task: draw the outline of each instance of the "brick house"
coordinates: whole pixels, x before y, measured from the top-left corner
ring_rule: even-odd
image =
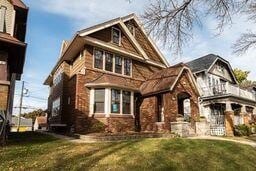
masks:
[[[14,95],[15,81],[20,79],[23,72],[23,68],[25,59],[26,45],[25,41],[26,27],[27,18],[28,12],[28,8],[22,1],[18,0],[0,0],[0,109],[1,113],[5,113],[7,120],[11,123],[11,119]]]
[[[184,64],[170,67],[167,61],[146,33],[136,16],[133,14],[127,16],[111,20],[103,23],[77,32],[71,41],[63,41],[60,54],[58,61],[43,84],[50,86],[50,92],[48,102],[48,121],[50,129],[59,129],[63,130],[64,127],[79,132],[122,132],[138,130],[147,131],[170,130],[171,128],[167,126],[168,122],[177,121],[178,114],[178,104],[183,105],[183,99],[191,99],[195,103],[193,107],[193,116],[198,115],[197,99],[199,95],[191,72]],[[155,91],[147,93],[150,89],[151,79],[158,79],[168,84],[164,87],[159,86],[159,91]],[[164,78],[157,78],[158,74],[165,76],[165,71],[169,74],[165,77],[171,78],[170,82],[166,82]],[[145,126],[144,118],[148,118],[152,117],[147,121],[150,126]],[[162,116],[163,120],[158,120],[161,112],[165,112]],[[183,114],[183,107],[179,107],[179,111]],[[153,125],[165,125],[158,128]],[[164,109],[160,111],[161,105]],[[164,96],[164,99],[158,98]]]

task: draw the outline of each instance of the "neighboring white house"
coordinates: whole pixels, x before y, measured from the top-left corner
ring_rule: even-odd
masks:
[[[249,90],[240,88],[234,75],[234,73],[229,62],[222,58],[214,54],[210,54],[194,60],[187,63],[196,78],[196,80],[201,91],[200,114],[205,117],[210,126],[211,135],[225,135],[227,128],[227,124],[225,120],[225,112],[229,112],[233,113],[234,117],[232,117],[233,125],[242,124],[250,122],[250,120],[253,114],[256,114],[256,97],[254,92]]]
[[[41,117],[36,117],[34,125],[34,130],[47,130],[47,117],[45,116],[39,116]]]

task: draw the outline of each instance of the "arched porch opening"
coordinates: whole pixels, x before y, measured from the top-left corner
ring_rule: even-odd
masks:
[[[189,118],[191,115],[191,107],[190,100],[191,96],[190,94],[186,92],[182,92],[177,95],[178,107],[178,118],[184,118],[185,121],[189,120]]]

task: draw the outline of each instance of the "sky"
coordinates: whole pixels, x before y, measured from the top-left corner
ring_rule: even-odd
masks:
[[[35,109],[47,109],[47,100],[50,89],[42,84],[59,58],[60,48],[62,40],[70,40],[76,31],[95,25],[108,20],[133,13],[139,16],[144,13],[144,9],[154,0],[135,0],[130,3],[126,0],[64,0],[23,0],[29,8],[29,12],[27,28],[27,34],[26,41],[28,44],[26,55],[26,60],[22,80],[25,81],[25,87],[28,91],[22,105],[29,108],[23,109],[22,113],[28,112]],[[237,15],[233,20],[233,25],[225,28],[221,35],[217,36],[215,18],[205,18],[203,22],[203,27],[195,27],[193,39],[183,48],[183,54],[177,57],[171,53],[170,49],[162,47],[160,43],[156,43],[171,65],[181,62],[187,62],[210,53],[216,54],[224,58],[230,62],[233,68],[238,68],[250,71],[249,79],[256,80],[256,50],[251,50],[241,56],[233,55],[232,45],[238,38],[240,34],[249,30],[256,31],[255,24],[248,22],[244,16]],[[16,85],[14,105],[14,114],[18,114],[18,108],[20,100],[21,88],[21,81],[17,81]]]

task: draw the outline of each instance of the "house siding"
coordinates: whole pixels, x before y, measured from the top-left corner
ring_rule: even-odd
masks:
[[[13,5],[7,0],[0,0],[0,6],[5,6],[7,8],[6,15],[6,32],[10,34],[11,35],[13,35],[14,26],[14,22],[15,12]]]

